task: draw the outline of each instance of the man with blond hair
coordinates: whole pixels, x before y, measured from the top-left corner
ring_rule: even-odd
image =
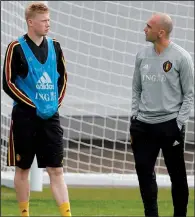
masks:
[[[3,73],[3,89],[14,101],[10,131],[10,138],[8,146],[8,156],[7,160],[8,166],[16,166],[15,172],[14,183],[21,216],[29,216],[29,203],[30,189],[28,179],[29,171],[36,154],[39,169],[45,167],[49,175],[51,190],[59,208],[61,216],[71,216],[69,199],[67,187],[64,181],[63,172],[63,130],[60,124],[59,114],[58,109],[61,104],[64,97],[66,88],[67,76],[64,57],[59,42],[46,36],[49,30],[50,25],[49,8],[43,3],[39,2],[35,2],[28,5],[25,11],[25,16],[28,28],[28,32],[9,44],[6,52]]]
[[[154,169],[156,160],[161,148],[163,154],[166,166],[172,183],[171,187],[174,210],[174,216],[187,216],[188,192],[188,187],[184,156],[184,148],[185,124],[189,117],[193,103],[194,93],[193,86],[193,62],[189,53],[185,50],[170,40],[170,34],[173,28],[172,20],[167,14],[161,13],[155,13],[148,21],[144,30],[146,41],[150,42],[154,45],[143,48],[136,56],[135,69],[133,77],[132,90],[132,111],[130,131],[131,139],[131,143],[135,161],[135,166],[138,177],[139,184],[145,212],[145,216],[158,216],[157,193],[158,192],[155,173]]]

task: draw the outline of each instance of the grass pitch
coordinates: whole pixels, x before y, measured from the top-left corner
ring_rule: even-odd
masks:
[[[69,188],[69,194],[70,198],[72,215],[75,216],[104,216],[108,215],[113,216],[144,216],[143,207],[140,195],[138,188]],[[30,216],[60,216],[59,211],[54,200],[52,196],[49,188],[44,188],[43,192],[31,192],[30,209]],[[14,190],[5,187],[1,187],[1,216],[19,216],[19,213]],[[171,195],[170,189],[164,188],[160,188],[158,196],[159,212],[159,216],[172,216],[173,211]],[[190,189],[189,203],[188,208],[188,216],[194,216],[194,189]]]

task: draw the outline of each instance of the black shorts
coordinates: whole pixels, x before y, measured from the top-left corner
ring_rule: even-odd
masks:
[[[44,120],[37,116],[34,109],[28,108],[18,104],[13,107],[12,114],[12,118],[10,130],[10,136],[8,145],[7,164],[9,166],[17,166],[23,169],[29,169],[31,166],[35,156],[36,155],[39,168],[54,167],[63,167],[63,130],[60,124],[59,113],[54,114],[50,119]]]

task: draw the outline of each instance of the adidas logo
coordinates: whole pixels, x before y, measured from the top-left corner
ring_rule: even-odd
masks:
[[[144,69],[148,70],[149,67],[147,63],[143,68]]]
[[[23,213],[27,212],[28,211],[24,209],[22,212]]]
[[[176,140],[173,144],[173,146],[175,146],[179,144],[180,143]]]
[[[51,80],[47,72],[44,72],[43,74],[37,82],[36,87],[38,89],[51,89],[49,90],[54,89],[54,85],[53,85]]]

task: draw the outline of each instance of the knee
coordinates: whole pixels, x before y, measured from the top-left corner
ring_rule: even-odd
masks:
[[[148,173],[152,174],[153,173],[153,169],[145,162],[140,162],[142,161],[138,162],[135,164],[135,168],[138,173],[145,174],[147,173],[148,175]]]
[[[142,178],[142,176],[145,180],[145,178],[154,179],[155,181],[156,177],[155,172],[154,173],[154,168],[153,166],[149,166],[149,164],[147,167],[147,163],[139,163],[135,165],[136,170],[139,177]]]
[[[188,188],[188,185],[187,176],[183,176],[179,175],[181,176],[175,175],[176,176],[170,175],[170,177],[173,187],[177,187],[176,186],[179,188],[184,188],[182,187]]]
[[[52,177],[56,177],[63,176],[63,168],[59,167],[61,168],[55,168],[47,167],[47,171],[49,176]]]
[[[22,169],[18,167],[16,167],[15,172],[15,181],[18,180],[27,180],[28,178],[30,169]]]

